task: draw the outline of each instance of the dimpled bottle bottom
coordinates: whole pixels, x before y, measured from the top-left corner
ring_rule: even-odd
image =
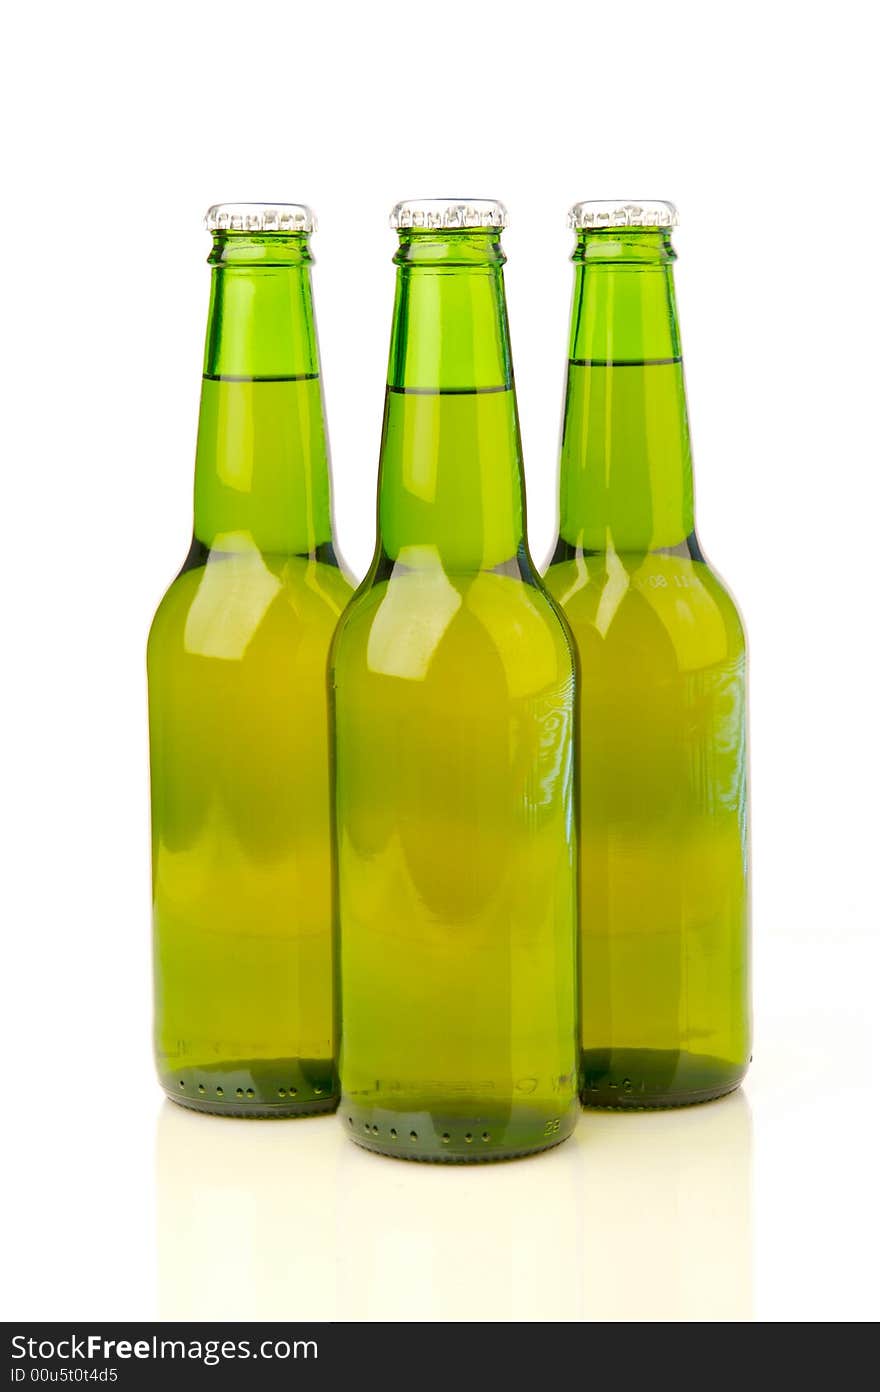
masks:
[[[570,1104],[563,1113],[553,1111],[552,1106],[487,1106],[484,1102],[465,1112],[460,1106],[448,1107],[424,1099],[424,1106],[399,1109],[389,1106],[356,1103],[348,1096],[340,1102],[340,1115],[347,1133],[359,1146],[384,1156],[425,1162],[463,1164],[498,1161],[529,1155],[559,1144],[571,1134],[577,1119],[577,1107]]]
[[[160,1071],[160,1083],[170,1100],[189,1109],[219,1115],[264,1119],[298,1117],[335,1111],[338,1104],[338,1092],[333,1061],[328,1059],[300,1060],[273,1059],[269,1060],[212,1062],[204,1067],[188,1066],[173,1072]]]
[[[689,1106],[713,1100],[735,1090],[741,1084],[746,1068],[732,1061],[680,1051],[624,1048],[611,1050],[594,1049],[583,1052],[581,1101],[586,1108],[644,1110]]]

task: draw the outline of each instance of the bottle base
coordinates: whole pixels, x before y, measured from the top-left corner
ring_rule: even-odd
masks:
[[[656,1110],[687,1107],[711,1101],[735,1091],[743,1081],[747,1067],[727,1060],[680,1051],[616,1049],[583,1051],[580,1101],[586,1109],[617,1110]]]
[[[339,1104],[337,1097],[293,1106],[283,1104],[245,1105],[204,1102],[179,1096],[164,1088],[167,1099],[183,1109],[204,1114],[238,1119],[271,1120],[293,1119],[336,1112]]]
[[[572,1103],[562,1112],[515,1106],[505,1109],[476,1105],[471,1112],[458,1107],[413,1107],[408,1109],[386,1106],[357,1104],[344,1095],[340,1102],[340,1116],[344,1128],[354,1142],[363,1149],[391,1158],[427,1163],[456,1164],[489,1163],[525,1157],[559,1145],[571,1134],[577,1119],[577,1107]]]
[[[334,1112],[338,1104],[338,1086],[332,1060],[275,1059],[271,1060],[241,1060],[183,1067],[173,1070],[159,1069],[159,1081],[169,1099],[187,1109],[213,1115],[255,1119],[289,1118]]]

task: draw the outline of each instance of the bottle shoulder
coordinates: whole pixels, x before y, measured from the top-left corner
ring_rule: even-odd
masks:
[[[234,554],[209,553],[203,563],[184,568],[167,590],[155,613],[148,640],[148,661],[162,649],[179,647],[194,655],[223,657],[240,656],[260,631],[284,636],[292,640],[310,632],[328,645],[337,621],[354,590],[350,580],[338,566],[306,557],[268,555],[255,550]]]
[[[551,563],[544,580],[561,607],[582,653],[586,643],[600,642],[606,647],[667,646],[681,670],[701,668],[745,658],[745,631],[737,606],[725,583],[704,559],[663,552],[619,555],[611,552],[579,555]]]
[[[347,608],[334,637],[332,663],[337,677],[351,669],[365,666],[372,673],[426,680],[433,666],[456,665],[463,673],[477,670],[483,661],[497,659],[508,675],[510,687],[537,690],[571,678],[574,659],[565,624],[542,584],[531,584],[519,576],[489,571],[456,576],[438,567],[416,571],[396,571],[386,578],[364,582]]]

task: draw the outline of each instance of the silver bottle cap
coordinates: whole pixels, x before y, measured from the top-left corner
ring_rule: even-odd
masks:
[[[210,207],[205,218],[205,224],[209,232],[292,233],[312,233],[316,227],[316,219],[311,209],[307,205],[292,203],[224,203]]]
[[[570,228],[578,230],[588,229],[595,230],[630,227],[667,229],[678,226],[678,212],[671,202],[660,200],[625,201],[621,200],[590,200],[577,203],[569,210],[568,223]]]
[[[502,229],[507,226],[508,214],[503,203],[490,199],[451,199],[422,199],[406,200],[396,204],[390,215],[390,227],[395,230],[430,230],[434,229],[459,230],[490,228]]]

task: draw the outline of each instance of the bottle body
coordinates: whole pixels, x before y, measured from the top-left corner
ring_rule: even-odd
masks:
[[[518,576],[490,573],[465,577],[401,568],[363,593],[344,616],[335,646],[334,687],[342,1019],[342,1118],[358,1141],[388,1153],[438,1159],[486,1159],[533,1150],[563,1138],[573,1126],[575,986],[573,968],[574,874],[572,826],[574,669],[568,642],[542,592]]]
[[[750,1055],[748,845],[746,770],[746,648],[742,624],[730,594],[703,558],[694,532],[690,454],[668,239],[657,234],[607,233],[581,239],[562,451],[561,535],[545,581],[563,608],[578,647],[582,679],[580,730],[581,821],[580,858],[582,1100],[589,1106],[652,1107],[702,1102],[735,1088],[744,1076]]]
[[[647,1107],[704,1101],[736,1088],[746,1071],[750,1052],[747,850],[745,790],[745,642],[738,614],[722,584],[703,560],[660,553],[618,557],[610,572],[606,556],[555,561],[546,581],[562,605],[578,647],[581,671],[580,761],[581,779],[580,857],[582,1098],[587,1105]],[[604,595],[616,584],[624,591],[607,626],[601,610]]]
[[[382,447],[378,546],[372,569],[339,624],[331,658],[342,1026],[340,1118],[354,1140],[371,1149],[406,1158],[452,1161],[491,1160],[537,1150],[565,1139],[576,1117],[575,878],[573,732],[575,701],[574,660],[566,630],[534,571],[522,538],[521,466],[514,394],[508,363],[477,364],[465,355],[444,365],[426,349],[425,335],[470,338],[475,321],[488,339],[507,345],[497,238],[437,239],[444,270],[431,271],[431,237],[404,238]]]
[[[244,1116],[294,1115],[334,1108],[338,1095],[334,1058],[326,659],[335,624],[352,590],[333,553],[326,448],[316,354],[294,344],[295,293],[308,297],[304,237],[282,248],[272,239],[249,239],[266,254],[256,272],[245,256],[247,238],[227,238],[215,275],[197,454],[195,540],[186,564],[159,606],[148,644],[152,791],[155,1042],[159,1079],[170,1098],[195,1109]],[[262,342],[274,361],[252,362],[247,339]]]

